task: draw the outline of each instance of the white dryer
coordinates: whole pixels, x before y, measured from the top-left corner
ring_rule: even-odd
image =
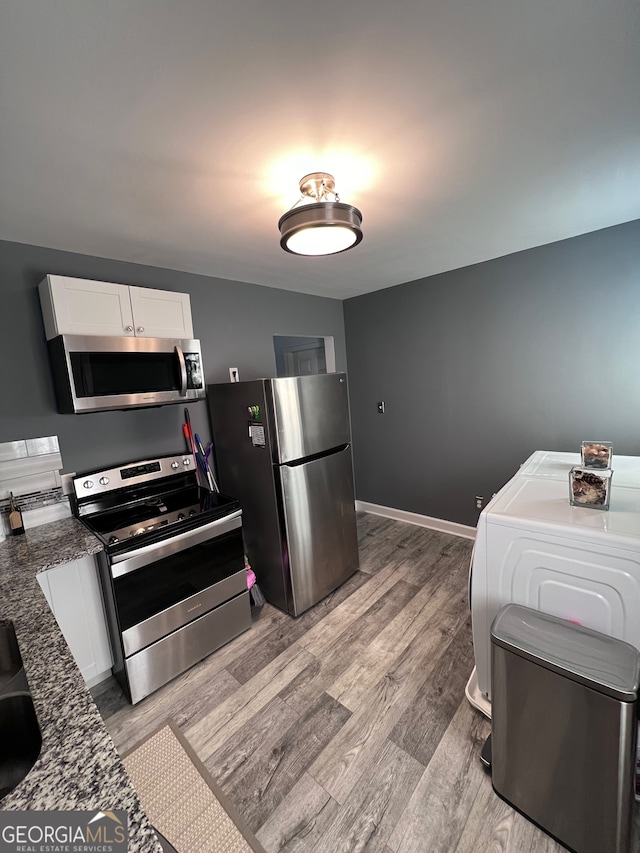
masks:
[[[537,451],[523,465],[518,472],[494,497],[480,515],[470,572],[470,598],[475,662],[476,666],[465,693],[472,704],[490,717],[491,685],[491,661],[490,626],[500,608],[511,601],[570,620],[626,641],[640,650],[640,457],[614,456],[610,509],[606,511],[571,506],[569,502],[569,469],[580,462],[579,454]]]

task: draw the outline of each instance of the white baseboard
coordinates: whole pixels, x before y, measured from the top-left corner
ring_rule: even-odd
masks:
[[[357,511],[362,511],[425,527],[469,539],[475,539],[476,533],[476,528],[458,523],[380,505],[356,500],[355,505]]]

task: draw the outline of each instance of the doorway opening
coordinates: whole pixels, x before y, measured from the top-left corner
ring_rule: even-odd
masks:
[[[334,340],[333,336],[319,337],[273,335],[276,366],[276,376],[294,376],[336,372]]]

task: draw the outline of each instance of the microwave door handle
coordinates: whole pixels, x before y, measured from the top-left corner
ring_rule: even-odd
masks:
[[[185,358],[181,347],[176,344],[175,349],[176,355],[178,359],[180,370],[181,385],[180,390],[180,395],[186,398],[187,392],[187,374]]]

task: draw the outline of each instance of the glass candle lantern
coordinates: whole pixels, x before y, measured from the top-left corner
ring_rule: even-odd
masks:
[[[609,510],[611,485],[613,471],[609,468],[596,470],[592,468],[574,466],[569,473],[570,495],[570,502],[572,506]]]
[[[581,461],[582,467],[587,468],[605,469],[611,467],[612,455],[612,443],[607,441],[583,441],[581,445]]]

